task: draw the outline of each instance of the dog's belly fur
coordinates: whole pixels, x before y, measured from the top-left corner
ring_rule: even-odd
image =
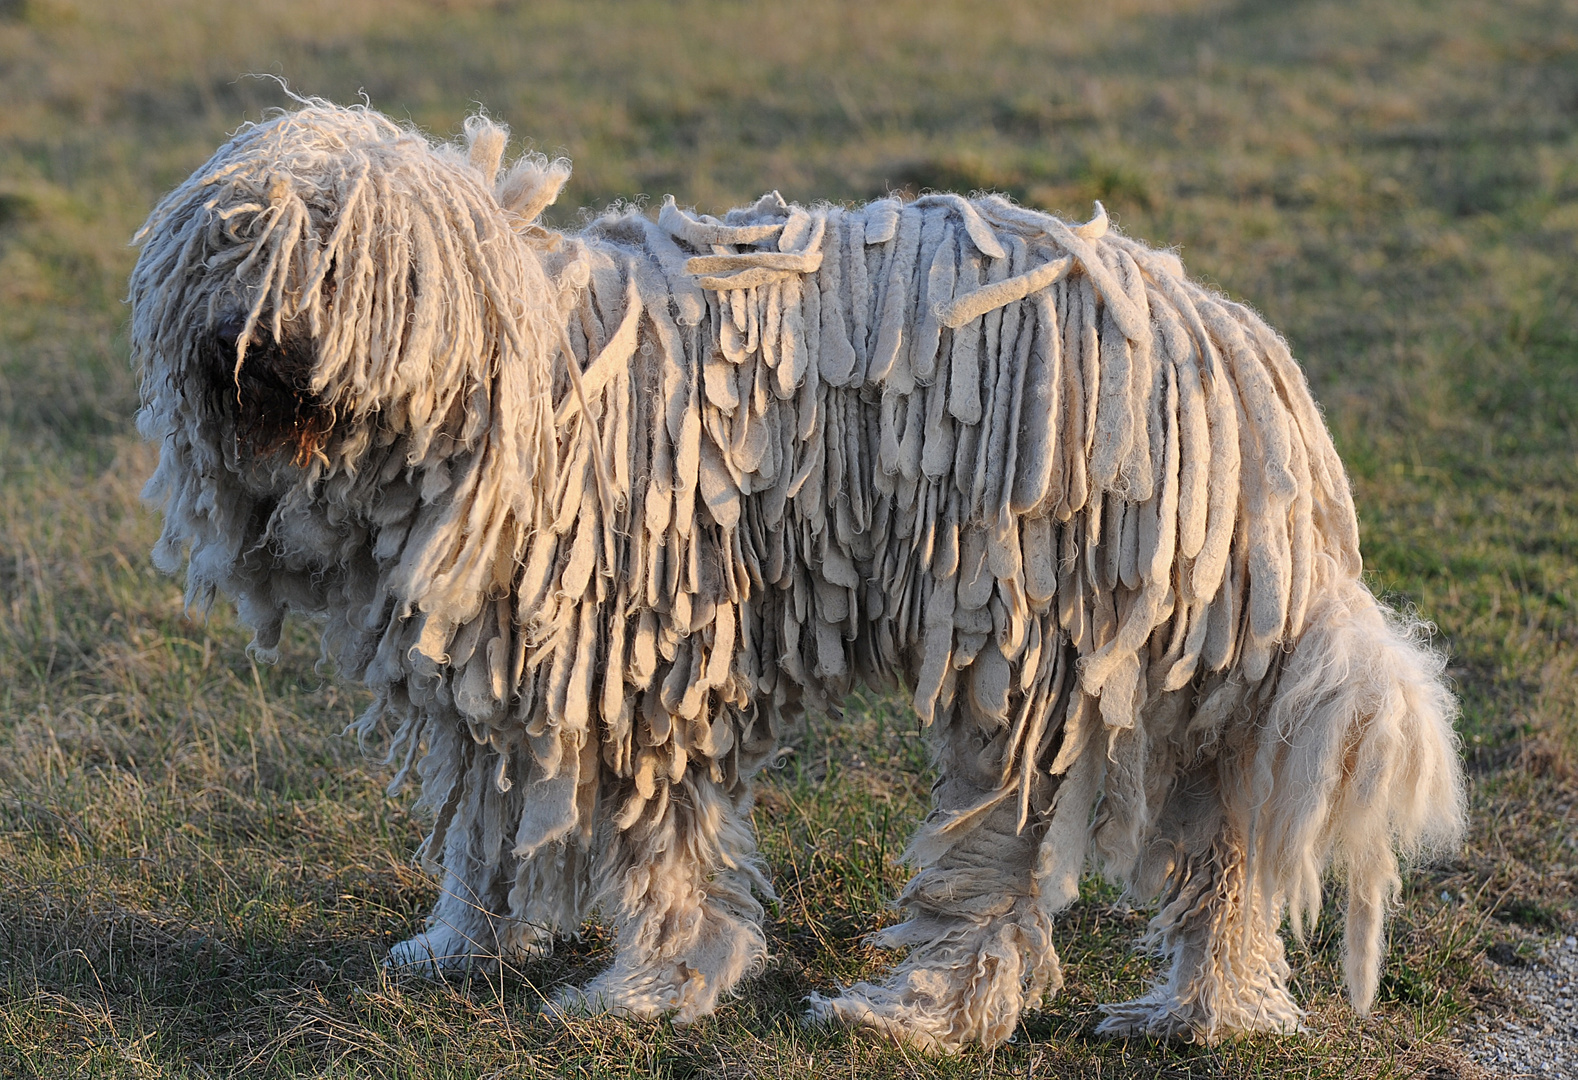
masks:
[[[165,444],[150,494],[167,505],[159,561],[174,570],[187,544],[192,596],[231,595],[268,648],[287,609],[325,618],[325,650],[378,698],[359,728],[387,732],[398,785],[414,770],[436,824],[421,853],[445,878],[427,933],[395,949],[393,962],[437,968],[541,949],[601,908],[619,934],[616,962],[589,985],[560,992],[555,1007],[697,1018],[766,957],[759,897],[770,895],[749,828],[750,775],[775,752],[785,715],[835,707],[855,682],[908,688],[937,745],[934,808],[907,852],[919,872],[901,897],[910,917],[882,940],[913,949],[889,979],[811,1000],[812,1016],[868,1025],[927,1047],[1001,1042],[1059,975],[1052,918],[1074,899],[1088,853],[1139,897],[1162,897],[1152,931],[1172,970],[1149,996],[1110,1010],[1105,1030],[1205,1037],[1298,1025],[1278,930],[1285,911],[1298,931],[1319,909],[1322,872],[1335,863],[1349,883],[1345,975],[1358,1008],[1373,998],[1383,911],[1397,886],[1396,854],[1453,839],[1463,800],[1439,658],[1364,589],[1348,483],[1297,364],[1258,316],[1187,280],[1175,258],[1108,232],[1104,215],[1078,228],[999,200],[939,196],[809,212],[771,196],[722,220],[614,212],[565,237],[532,221],[568,172],[535,160],[499,175],[502,132],[473,120],[467,150],[434,146],[368,112],[312,104],[291,118],[245,130],[155,212],[132,285],[134,350],[147,371],[142,429]]]

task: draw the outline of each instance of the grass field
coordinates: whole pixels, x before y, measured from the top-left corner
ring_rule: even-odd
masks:
[[[1511,961],[1578,918],[1578,272],[1578,6],[1568,0],[945,2],[747,4],[735,2],[229,0],[0,0],[0,1074],[59,1076],[874,1076],[1476,1076],[1451,1031],[1470,1011],[1502,1008],[1484,954]],[[123,328],[129,237],[160,193],[188,174],[240,120],[285,101],[276,83],[244,73],[283,74],[297,90],[373,105],[443,135],[480,103],[542,149],[572,156],[571,207],[642,195],[718,210],[777,186],[790,199],[856,200],[894,189],[993,189],[1082,220],[1100,197],[1129,234],[1179,249],[1191,271],[1260,309],[1302,357],[1354,477],[1372,585],[1437,623],[1461,697],[1475,826],[1458,858],[1410,876],[1375,1016],[1358,1022],[1340,999],[1330,918],[1293,956],[1310,1034],[1201,1048],[1094,1039],[1095,1004],[1140,991],[1152,969],[1129,945],[1145,919],[1094,880],[1059,930],[1069,986],[1000,1050],[937,1061],[797,1021],[801,996],[892,961],[863,944],[907,876],[897,856],[927,797],[926,750],[912,714],[886,698],[852,699],[845,720],[809,719],[783,769],[766,777],[756,818],[782,899],[768,917],[772,962],[738,999],[696,1027],[538,1016],[539,989],[605,962],[610,942],[596,927],[555,956],[505,978],[438,985],[387,977],[381,951],[415,930],[436,889],[409,861],[424,826],[341,731],[363,695],[317,672],[311,628],[295,627],[276,668],[253,664],[229,612],[189,622],[176,584],[147,564],[157,522],[136,498],[153,456],[131,433],[136,394]]]

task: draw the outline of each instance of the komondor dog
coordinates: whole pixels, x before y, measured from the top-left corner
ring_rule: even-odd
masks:
[[[762,899],[772,896],[750,829],[751,779],[801,710],[834,710],[853,685],[903,686],[935,740],[934,806],[906,853],[917,872],[900,899],[909,917],[877,939],[910,950],[888,979],[811,997],[810,1016],[871,1027],[925,1048],[1000,1043],[1060,979],[1053,918],[1074,900],[1087,859],[1158,908],[1147,940],[1171,965],[1145,997],[1107,1008],[1102,1032],[1205,1039],[1298,1027],[1280,924],[1300,934],[1316,919],[1328,869],[1346,888],[1344,975],[1356,1009],[1372,1003],[1399,860],[1450,845],[1462,829],[1463,793],[1440,655],[1362,584],[1355,512],[1343,467],[1289,347],[1251,311],[1186,278],[1178,259],[1117,234],[1102,213],[1076,226],[994,196],[934,194],[849,207],[788,205],[775,193],[721,218],[614,209],[571,234],[538,223],[569,175],[568,163],[529,155],[505,166],[506,130],[474,117],[460,143],[437,143],[370,110],[310,101],[238,133],[151,213],[130,288],[133,352],[144,373],[140,430],[162,450],[146,494],[165,509],[157,565],[186,571],[191,605],[231,597],[267,655],[289,610],[321,621],[325,654],[376,698],[355,728],[387,740],[396,789],[414,773],[434,822],[420,855],[443,879],[426,932],[394,949],[389,962],[431,970],[504,961],[548,948],[596,909],[617,929],[617,955],[605,973],[556,997],[556,1009],[698,1019],[765,961]]]

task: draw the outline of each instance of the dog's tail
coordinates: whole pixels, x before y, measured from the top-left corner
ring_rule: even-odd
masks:
[[[1354,1008],[1363,1015],[1370,1008],[1377,988],[1385,915],[1400,890],[1398,856],[1411,861],[1450,850],[1458,841],[1465,826],[1465,790],[1452,723],[1457,706],[1444,681],[1445,656],[1428,645],[1429,624],[1387,609],[1356,579],[1329,589],[1310,613],[1306,629],[1283,663],[1250,760],[1250,864],[1265,896],[1286,899],[1293,931],[1299,935],[1318,918],[1324,869],[1333,865],[1345,880],[1347,896],[1343,956],[1344,976]]]

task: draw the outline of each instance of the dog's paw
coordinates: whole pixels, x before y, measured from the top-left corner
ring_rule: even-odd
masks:
[[[1106,1018],[1095,1029],[1098,1035],[1119,1038],[1177,1039],[1211,1046],[1232,1038],[1254,1033],[1291,1034],[1301,1030],[1302,1012],[1285,992],[1268,992],[1249,1002],[1228,1000],[1218,1012],[1209,1012],[1196,1002],[1186,1003],[1177,1001],[1160,989],[1124,1003],[1100,1005]]]
[[[952,1038],[947,1025],[936,1022],[941,1018],[895,998],[887,988],[867,983],[858,983],[833,998],[812,992],[806,999],[805,1022],[816,1024],[842,1024],[927,1052],[953,1052],[963,1044]]]
[[[841,1023],[880,1034],[896,1042],[929,1052],[953,1053],[969,1045],[995,1047],[1013,1038],[1023,1010],[1062,985],[1061,967],[1050,943],[1049,924],[1039,910],[1017,910],[984,922],[912,920],[879,934],[874,943],[884,946],[914,946],[913,951],[880,983],[862,982],[842,988],[836,997],[813,994],[807,999],[807,1020]]]
[[[385,967],[429,978],[438,978],[445,974],[481,971],[494,971],[547,955],[553,950],[553,935],[546,929],[522,922],[501,922],[487,931],[487,941],[480,941],[448,926],[436,926],[392,947],[384,962]]]
[[[572,1017],[587,1018],[602,1015],[611,1015],[639,1019],[655,1019],[663,1014],[664,1010],[641,1007],[646,1003],[632,1000],[610,988],[597,986],[595,979],[593,984],[561,987],[543,1002],[542,1013],[558,1020]]]
[[[429,978],[440,978],[444,974],[469,970],[488,958],[479,955],[475,945],[461,936],[445,930],[439,929],[419,934],[390,948],[384,967]]]
[[[571,1017],[599,1017],[605,1015],[630,1018],[634,1020],[654,1020],[679,1009],[679,996],[674,993],[631,992],[631,988],[618,985],[601,985],[595,979],[582,987],[561,987],[543,1005],[543,1012],[556,1018]]]
[[[1095,1034],[1115,1038],[1179,1039],[1211,1045],[1220,1040],[1220,1036],[1210,1032],[1195,1029],[1195,1020],[1181,1010],[1169,1007],[1167,1003],[1152,994],[1125,1002],[1099,1005],[1105,1018],[1095,1028]]]
[[[558,1016],[589,1016],[605,1014],[648,1020],[668,1016],[676,1024],[691,1023],[714,1010],[719,996],[703,972],[679,963],[632,971],[609,970],[582,986],[563,987],[544,1003],[544,1012]]]

